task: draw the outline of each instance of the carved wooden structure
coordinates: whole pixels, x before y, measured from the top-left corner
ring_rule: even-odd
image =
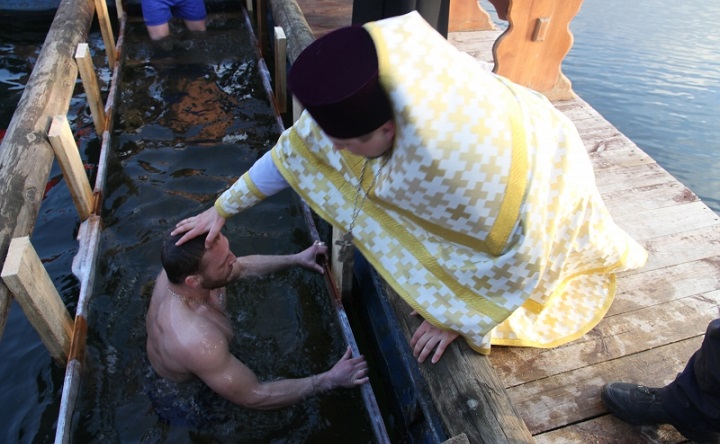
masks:
[[[569,29],[570,22],[580,9],[582,0],[510,0],[506,14],[510,27],[496,40],[493,50],[495,63],[494,72],[518,83],[542,93],[552,100],[566,100],[574,98],[569,80],[562,74],[561,65],[572,45],[573,39]]]

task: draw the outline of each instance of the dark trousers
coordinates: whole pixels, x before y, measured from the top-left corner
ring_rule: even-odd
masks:
[[[662,400],[662,404],[667,413],[678,419],[684,425],[702,430],[720,431],[720,319],[716,319],[709,324],[701,348],[692,356],[683,372],[678,375],[675,381],[668,385]]]
[[[352,24],[363,24],[368,22],[405,14],[413,10],[417,10],[420,15],[444,37],[447,38],[450,0],[353,0]]]

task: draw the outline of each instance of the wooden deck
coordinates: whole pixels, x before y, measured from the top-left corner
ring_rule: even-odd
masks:
[[[607,413],[599,397],[600,387],[607,381],[618,380],[660,386],[672,381],[701,342],[708,323],[720,315],[720,217],[702,203],[694,193],[675,179],[585,102],[579,98],[554,104],[574,121],[591,156],[599,189],[615,220],[649,251],[649,259],[645,268],[619,275],[617,296],[607,315],[594,330],[576,341],[553,349],[494,347],[489,358],[477,355],[464,344],[454,344],[438,365],[420,365],[450,438],[465,432],[470,442],[494,442],[473,432],[473,424],[461,422],[484,408],[481,399],[479,407],[471,391],[497,377],[504,388],[492,401],[501,404],[506,400],[512,405],[505,407],[509,415],[516,411],[538,443],[678,443],[685,439],[671,427],[636,427],[623,423]],[[352,0],[297,0],[316,37],[338,27],[350,24]],[[491,47],[499,33],[495,31],[450,33],[448,39],[460,49],[483,61],[492,62]],[[406,326],[407,336],[420,321],[408,316],[408,308],[396,295],[390,294],[397,315]],[[522,433],[511,433],[506,436],[509,442],[524,440]]]

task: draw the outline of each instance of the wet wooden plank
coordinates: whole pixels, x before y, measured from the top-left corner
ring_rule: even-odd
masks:
[[[623,189],[607,192],[602,192],[602,198],[612,215],[616,218],[620,218],[629,213],[636,213],[675,205],[681,202],[694,202],[699,200],[698,196],[686,187],[671,177],[663,175],[653,175],[649,183],[642,183],[637,179],[633,184],[633,189]],[[603,179],[608,179],[605,175]],[[600,189],[604,191],[602,185]],[[642,170],[638,172],[642,174]]]
[[[624,275],[619,279],[616,298],[605,317],[609,317],[650,306],[662,304],[681,298],[693,295],[700,295],[711,292],[716,291],[720,280],[720,256],[713,256],[694,261],[682,262],[675,265],[651,270],[642,269],[638,272]]]
[[[533,443],[530,433],[520,417],[501,382],[487,357],[474,352],[464,341],[454,341],[446,350],[441,360],[435,364],[430,364],[429,359],[418,367],[427,382],[434,403],[449,436],[465,434],[470,442],[494,444],[507,443]],[[411,308],[386,284],[385,291],[408,342],[421,322],[420,318],[409,315]]]
[[[613,168],[612,171],[600,171],[596,168],[595,173],[597,186],[602,195],[615,192],[623,192],[635,188],[658,184],[675,180],[664,169],[655,163],[626,166],[618,168]]]
[[[679,342],[672,343],[627,356],[623,358],[601,362],[596,365],[583,367],[573,371],[556,374],[550,377],[509,388],[510,396],[530,430],[534,435],[605,414],[606,409],[600,398],[600,389],[605,382],[616,380],[640,383],[651,386],[662,386],[672,381],[677,373],[683,369],[688,359],[700,345],[703,337],[695,336]]]
[[[720,224],[720,217],[711,210],[701,201],[697,201],[669,206],[659,207],[652,210],[631,212],[634,205],[632,200],[628,199],[625,204],[626,210],[623,214],[613,214],[617,223],[633,238],[639,242],[664,236],[676,235]],[[680,240],[676,236],[674,240]]]
[[[341,27],[347,26],[351,24],[352,10],[352,0],[314,0],[310,1],[299,1],[298,3],[306,20],[311,27],[317,39],[328,32]]]
[[[643,244],[650,254],[647,264],[641,269],[634,272],[646,272],[686,262],[700,261],[720,255],[720,225],[714,225],[709,227],[654,239],[646,240]]]
[[[610,415],[603,416],[544,433],[536,435],[535,439],[538,444],[570,444],[581,443],[604,444],[630,443],[637,444],[650,444],[654,443],[673,444],[687,441],[672,426],[666,425],[658,427],[652,426],[637,427],[623,422]]]

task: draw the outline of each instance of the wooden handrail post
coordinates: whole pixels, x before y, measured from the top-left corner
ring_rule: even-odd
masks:
[[[124,12],[124,10],[122,0],[117,0],[115,1],[116,7],[116,11],[118,19],[122,19]]]
[[[11,292],[54,359],[60,364],[65,365],[69,354],[73,327],[73,322],[59,294],[32,245],[28,237],[12,238],[1,276],[5,284]]]
[[[522,85],[533,89],[545,95],[551,100],[568,100],[575,97],[569,80],[562,74],[561,64],[573,44],[573,37],[569,29],[570,22],[580,9],[583,0],[503,0],[491,0],[498,8],[507,3],[507,16],[510,26],[496,41],[493,48],[495,63],[494,72]]]
[[[340,259],[340,249],[336,242],[342,240],[345,233],[337,228],[333,226],[332,231],[331,264],[331,268],[338,291],[343,301],[347,301],[351,299],[353,278],[354,258],[347,260]],[[347,248],[351,248],[354,255],[355,247],[351,245]]]
[[[299,102],[295,96],[293,94],[292,99],[292,118],[293,122],[296,122],[300,117],[304,109],[303,105]]]
[[[275,78],[275,97],[279,111],[282,113],[286,112],[287,108],[286,64],[287,56],[287,40],[282,27],[275,27],[274,30],[275,37],[274,41]]]
[[[116,61],[116,54],[115,41],[111,24],[109,17],[106,0],[95,0],[96,15],[97,15],[106,52],[109,66],[111,70],[114,68]]]
[[[471,31],[492,30],[496,29],[489,14],[482,8],[477,0],[450,0],[448,31],[451,32]]]
[[[48,133],[48,137],[56,156],[56,158],[61,169],[81,219],[84,220],[88,218],[92,211],[92,192],[89,181],[81,160],[78,148],[76,144],[67,118],[63,115],[54,116]]]
[[[87,43],[80,43],[77,48],[75,56],[79,71],[87,97],[87,101],[90,107],[97,135],[101,137],[106,127],[106,117],[97,78],[92,60]]]
[[[352,260],[347,262],[342,261],[339,256],[339,249],[335,244],[336,241],[342,239],[344,232],[334,227],[332,229],[332,245],[329,246],[330,252],[330,268],[333,275],[333,279],[337,290],[343,300],[345,300],[351,296],[353,273],[353,268],[354,264]],[[293,122],[297,121],[304,109],[303,105],[292,95],[292,116]],[[355,247],[351,245],[353,252]]]

